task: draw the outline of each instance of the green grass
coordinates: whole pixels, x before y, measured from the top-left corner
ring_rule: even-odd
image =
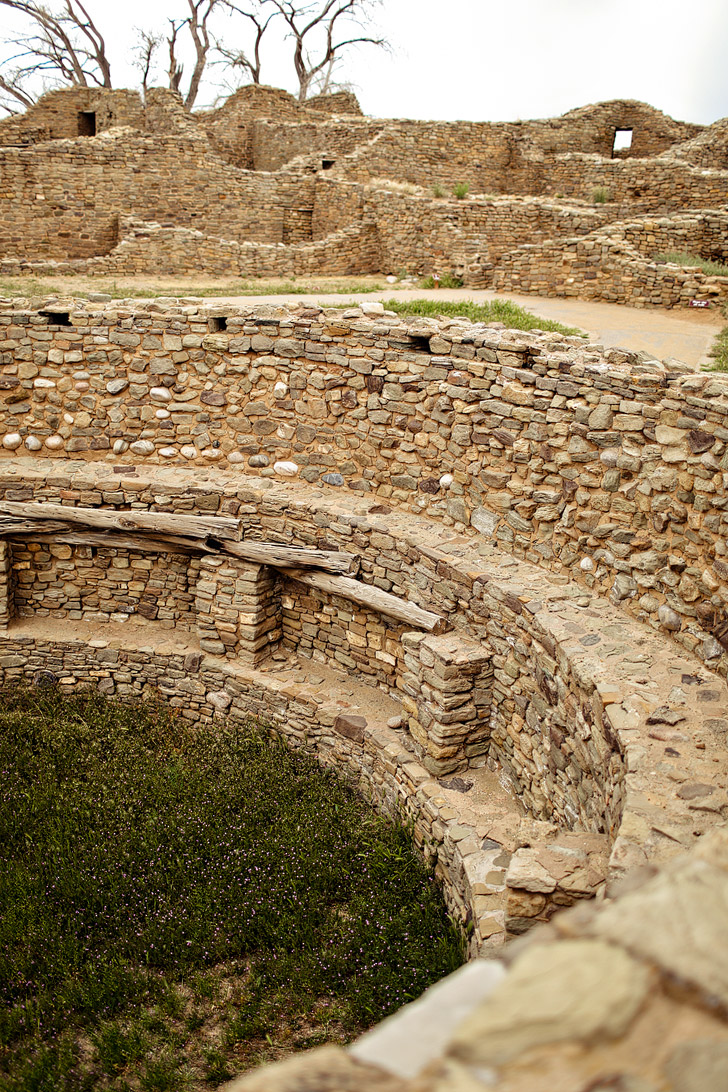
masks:
[[[459,182],[454,184],[452,191],[453,195],[458,199],[463,199],[469,194],[470,184],[466,182]]]
[[[251,1064],[327,1040],[343,1041],[413,998],[463,961],[462,939],[405,831],[377,817],[349,787],[314,762],[258,735],[250,726],[193,727],[161,707],[116,705],[91,692],[68,697],[52,689],[16,689],[0,694],[0,1087],[6,1092],[85,1092],[92,1089],[155,1092],[211,1087]]]
[[[674,251],[656,254],[654,260],[659,263],[671,263],[686,267],[698,267],[705,275],[728,276],[728,264],[722,262],[703,259],[696,255],[685,252]]]
[[[385,309],[404,315],[432,317],[434,318],[463,316],[476,323],[502,322],[507,327],[526,331],[536,329],[568,335],[587,337],[582,330],[547,319],[535,316],[508,300],[495,300],[478,303],[471,301],[455,301],[422,299],[405,301],[396,299],[390,299],[383,302]]]
[[[429,276],[421,280],[419,286],[424,289],[447,288],[460,288],[464,285],[462,278],[454,274],[446,273],[442,275],[438,284],[435,283],[433,276]]]
[[[46,295],[67,295],[83,299],[100,292],[110,295],[114,298],[135,298],[146,299],[160,297],[198,297],[207,298],[237,296],[334,294],[367,293],[382,290],[383,285],[354,282],[349,285],[335,284],[312,285],[293,282],[271,285],[261,285],[257,282],[239,281],[213,286],[196,286],[163,288],[155,287],[148,288],[114,282],[110,287],[101,285],[97,289],[67,287],[62,290],[38,279],[21,277],[14,280],[0,281],[0,296],[16,297]]]
[[[606,187],[598,186],[592,192],[592,201],[596,204],[608,203],[612,199],[610,191]]]
[[[704,369],[708,371],[723,372],[728,372],[728,325],[725,325],[717,336],[713,345],[710,350],[708,355],[714,359],[714,364]],[[728,305],[723,305],[723,314],[724,318],[728,319]]]

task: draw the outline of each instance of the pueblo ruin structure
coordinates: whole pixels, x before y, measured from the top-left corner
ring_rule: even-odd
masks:
[[[77,89],[50,93],[23,115],[0,122],[0,272],[191,273],[273,276],[420,272],[454,273],[470,286],[600,299],[640,306],[680,306],[688,300],[725,300],[726,280],[658,261],[664,252],[679,251],[721,261],[728,259],[728,120],[706,127],[678,122],[639,102],[616,101],[578,109],[556,119],[509,123],[391,121],[362,117],[354,97],[343,92],[300,104],[284,91],[249,85],[212,112],[189,115],[173,91],[151,90],[144,106],[136,92]],[[469,195],[460,201],[451,192],[459,184]]]
[[[526,334],[465,322],[403,321],[373,302],[351,309],[204,306],[199,300],[86,302],[54,298],[1,302],[0,677],[94,686],[123,699],[155,691],[196,722],[258,714],[283,738],[350,773],[386,812],[407,817],[480,961],[347,1051],[329,1047],[240,1082],[240,1090],[326,1088],[407,1092],[598,1090],[697,1092],[721,1087],[728,1049],[727,865],[728,379],[554,334]],[[459,272],[471,284],[537,276],[531,287],[650,304],[721,298],[727,282],[654,262],[652,250],[671,245],[725,258],[726,126],[684,126],[636,103],[607,103],[550,121],[505,125],[384,122],[361,118],[348,95],[300,107],[281,92],[249,87],[215,113],[189,118],[169,93],[153,92],[144,110],[132,93],[58,92],[2,127],[3,271],[362,272],[433,264]],[[463,201],[430,197],[425,187],[466,180],[472,196]],[[633,132],[629,152],[612,156],[616,128]],[[608,186],[612,202],[590,203],[594,186]]]

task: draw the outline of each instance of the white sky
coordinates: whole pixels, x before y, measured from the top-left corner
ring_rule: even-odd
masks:
[[[383,0],[375,29],[392,43],[391,54],[366,46],[351,54],[339,77],[354,83],[364,112],[376,116],[442,119],[504,120],[554,116],[580,105],[615,98],[638,98],[681,120],[709,123],[728,114],[728,0],[508,0]],[[179,0],[85,0],[107,35],[115,86],[134,86],[135,74],[128,61],[136,26],[163,25],[166,15],[187,7]],[[263,82],[293,89],[289,45],[279,39],[264,55]],[[0,8],[0,20],[5,37],[13,23],[5,8]],[[231,22],[220,24],[229,45]]]

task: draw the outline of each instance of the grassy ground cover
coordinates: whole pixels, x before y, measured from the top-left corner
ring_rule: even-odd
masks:
[[[474,322],[501,322],[507,327],[526,331],[536,329],[552,332],[587,337],[582,330],[562,324],[556,321],[536,316],[510,301],[498,299],[481,303],[470,301],[452,301],[436,299],[424,299],[408,300],[390,299],[382,302],[386,309],[402,315],[422,316],[435,318],[463,316]]]
[[[13,297],[43,296],[55,293],[86,299],[91,295],[102,293],[116,298],[195,297],[207,298],[245,296],[367,293],[382,290],[384,284],[375,278],[343,278],[333,279],[311,278],[305,281],[273,279],[241,280],[228,281],[214,278],[204,278],[199,281],[189,277],[182,279],[139,277],[123,281],[102,277],[19,277],[0,279],[0,296]]]
[[[660,263],[671,263],[686,267],[698,267],[705,275],[728,276],[728,264],[719,261],[707,260],[687,252],[674,251],[657,254],[654,259]]]
[[[251,1065],[324,1041],[343,1041],[421,993],[422,989],[463,962],[462,942],[406,832],[378,818],[354,792],[331,773],[240,725],[196,730],[161,708],[118,706],[93,693],[63,696],[54,689],[15,689],[0,694],[0,1087],[15,1092],[80,1092],[87,1089],[154,1092],[209,1088]]]

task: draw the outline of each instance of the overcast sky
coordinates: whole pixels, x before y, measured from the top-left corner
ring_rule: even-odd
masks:
[[[615,98],[638,98],[681,120],[709,123],[728,114],[728,0],[437,0],[382,0],[376,30],[392,44],[390,54],[366,46],[351,55],[340,76],[353,82],[365,113],[376,116],[446,119],[501,120],[554,116],[580,105]],[[113,59],[114,85],[134,85],[136,76],[127,64],[136,26],[163,25],[166,14],[186,8],[183,0],[85,0],[105,31]],[[264,82],[293,89],[289,45],[279,39],[276,48],[265,53]],[[0,8],[6,34],[10,24],[6,8]],[[227,37],[233,23],[220,24]]]

